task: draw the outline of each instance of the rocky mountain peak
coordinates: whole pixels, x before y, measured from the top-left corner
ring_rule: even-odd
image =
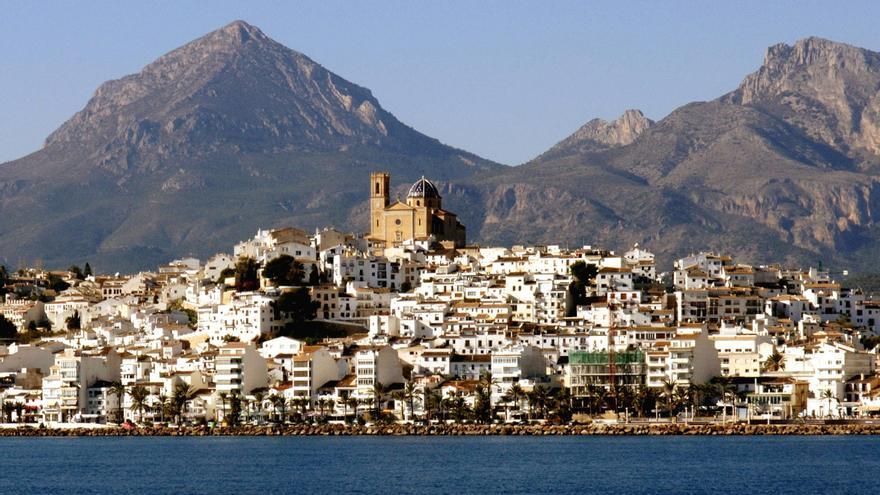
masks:
[[[633,142],[636,138],[653,125],[653,121],[645,117],[639,109],[628,109],[618,118],[610,122],[599,118],[591,120],[553,147],[547,153],[556,155],[580,153],[603,150],[627,145]]]
[[[755,106],[779,115],[788,123],[800,129],[808,136],[854,158],[856,165],[874,161],[880,153],[880,53],[865,49],[816,37],[798,40],[794,45],[778,44],[768,48],[762,66],[755,72],[747,76],[737,89],[721,99],[737,104]]]
[[[213,32],[212,34],[219,37],[223,37],[234,43],[243,44],[251,40],[266,40],[267,38],[263,32],[258,28],[249,24],[242,20],[237,20]]]
[[[178,161],[180,157],[199,158],[218,152],[249,150],[272,153],[298,150],[327,151],[363,145],[400,149],[408,147],[437,147],[441,144],[405,126],[382,108],[369,90],[337,76],[303,54],[277,43],[257,28],[243,21],[235,21],[160,57],[138,73],[104,83],[84,108],[47,138],[45,147],[63,146],[68,154],[73,149],[84,149],[90,154],[83,159],[117,175],[139,170],[154,170],[165,162]]]

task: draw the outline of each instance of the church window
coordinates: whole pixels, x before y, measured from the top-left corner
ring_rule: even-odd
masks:
[[[380,186],[379,182],[376,182],[375,185],[375,193],[377,196],[380,192]]]
[[[395,222],[396,225],[400,225],[401,224],[401,220],[400,219],[396,219]]]

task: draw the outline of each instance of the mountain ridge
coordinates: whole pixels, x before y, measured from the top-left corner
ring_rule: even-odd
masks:
[[[486,215],[477,227],[481,237],[491,242],[511,242],[513,234],[521,236],[515,242],[553,242],[597,244],[621,250],[636,242],[656,251],[666,263],[686,251],[712,249],[732,253],[750,262],[826,262],[866,268],[878,252],[880,197],[874,118],[880,111],[880,56],[876,52],[817,38],[806,38],[791,45],[779,44],[769,47],[763,64],[734,90],[711,101],[684,104],[621,146],[569,150],[561,154],[554,148],[522,166],[478,179],[471,189],[474,201],[486,205]]]
[[[7,263],[40,259],[52,267],[91,260],[93,265],[111,270],[142,269],[182,254],[210,255],[249,235],[254,228],[291,224],[312,228],[323,226],[357,229],[354,212],[366,204],[369,172],[374,169],[388,170],[403,184],[429,174],[441,183],[503,166],[444,144],[403,124],[381,106],[369,90],[343,79],[306,56],[277,43],[255,27],[238,20],[167,53],[133,74],[101,84],[83,108],[48,136],[41,150],[0,166],[0,250]]]

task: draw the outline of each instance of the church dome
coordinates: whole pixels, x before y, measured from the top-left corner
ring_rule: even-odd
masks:
[[[440,198],[439,193],[435,185],[430,181],[424,177],[423,177],[415,183],[413,185],[410,189],[407,196],[409,198]]]

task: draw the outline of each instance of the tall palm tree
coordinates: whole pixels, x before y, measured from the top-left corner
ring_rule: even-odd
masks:
[[[391,396],[394,400],[400,404],[400,420],[403,421],[405,420],[405,416],[406,396],[404,390],[398,390],[393,392],[392,392]]]
[[[357,398],[353,396],[349,396],[346,400],[348,406],[352,408],[354,416],[353,420],[356,420],[359,414],[358,411],[358,406],[362,403]]]
[[[827,406],[826,416],[831,418],[831,402],[834,397],[834,395],[830,388],[827,388],[821,392],[821,398],[826,399],[828,407]]]
[[[781,371],[785,369],[785,356],[782,354],[774,347],[771,355],[767,357],[763,364],[763,370],[770,372]]]
[[[549,391],[546,386],[542,385],[536,385],[533,390],[532,393],[541,418],[546,418],[547,414],[547,410],[550,400]]]
[[[177,419],[178,426],[181,425],[183,416],[185,413],[189,403],[196,395],[196,390],[186,383],[181,381],[176,384],[174,388],[171,400],[172,409]]]
[[[217,395],[221,402],[221,412],[224,420],[226,417],[226,403],[229,396],[228,393],[224,392],[219,392]],[[217,417],[217,421],[219,422],[221,418]]]
[[[519,384],[520,383],[514,383],[508,391],[509,396],[511,400],[514,404],[517,409],[521,409],[521,401],[525,396],[525,392]]]
[[[403,400],[407,403],[409,410],[411,420],[414,416],[414,403],[417,391],[417,387],[413,381],[409,380],[404,384],[403,395]],[[406,419],[405,416],[400,419]]]
[[[348,413],[347,415],[348,407],[348,397],[343,396],[338,398],[337,398],[336,402],[338,406],[342,406],[343,410],[343,421],[347,421]]]
[[[555,401],[556,415],[561,422],[567,422],[571,420],[572,412],[572,396],[570,390],[567,388],[563,387],[556,393]]]
[[[667,378],[662,381],[661,396],[665,400],[667,412],[670,419],[672,418],[675,406],[677,386],[675,382]]]
[[[600,402],[603,391],[595,384],[588,384],[586,387],[586,393],[588,397],[588,406],[589,412],[591,416],[595,414],[596,410],[598,410],[600,406]]]
[[[161,393],[156,396],[156,400],[152,406],[159,412],[160,418],[160,422],[165,422],[165,409],[168,401],[168,397],[163,393]],[[155,411],[154,413],[154,419],[155,417]]]
[[[110,384],[110,394],[111,394],[117,397],[118,404],[116,410],[116,422],[121,424],[123,413],[123,405],[124,399],[126,392],[126,387],[119,381],[115,381]]]
[[[375,415],[374,419],[378,419],[380,414],[381,410],[382,403],[386,396],[387,392],[387,388],[379,381],[375,381],[370,392],[372,395],[373,404],[375,408]]]
[[[138,422],[143,421],[143,413],[144,409],[147,404],[147,398],[149,397],[150,393],[148,389],[141,385],[134,385],[128,392],[131,399],[131,406],[132,411],[136,411],[138,414]]]
[[[275,394],[270,398],[276,418],[276,423],[281,424],[286,421],[286,409],[287,403],[283,396]]]
[[[453,395],[450,400],[450,404],[453,410],[454,418],[456,422],[461,422],[464,418],[467,411],[467,407],[462,392],[456,391]]]
[[[262,411],[265,395],[263,392],[257,392],[253,394],[254,400],[254,409],[260,421],[262,418]]]
[[[500,383],[498,379],[494,378],[492,372],[488,370],[484,370],[481,374],[481,382],[484,384],[488,391],[488,404],[490,415],[491,416],[493,415],[492,392],[494,386]]]

